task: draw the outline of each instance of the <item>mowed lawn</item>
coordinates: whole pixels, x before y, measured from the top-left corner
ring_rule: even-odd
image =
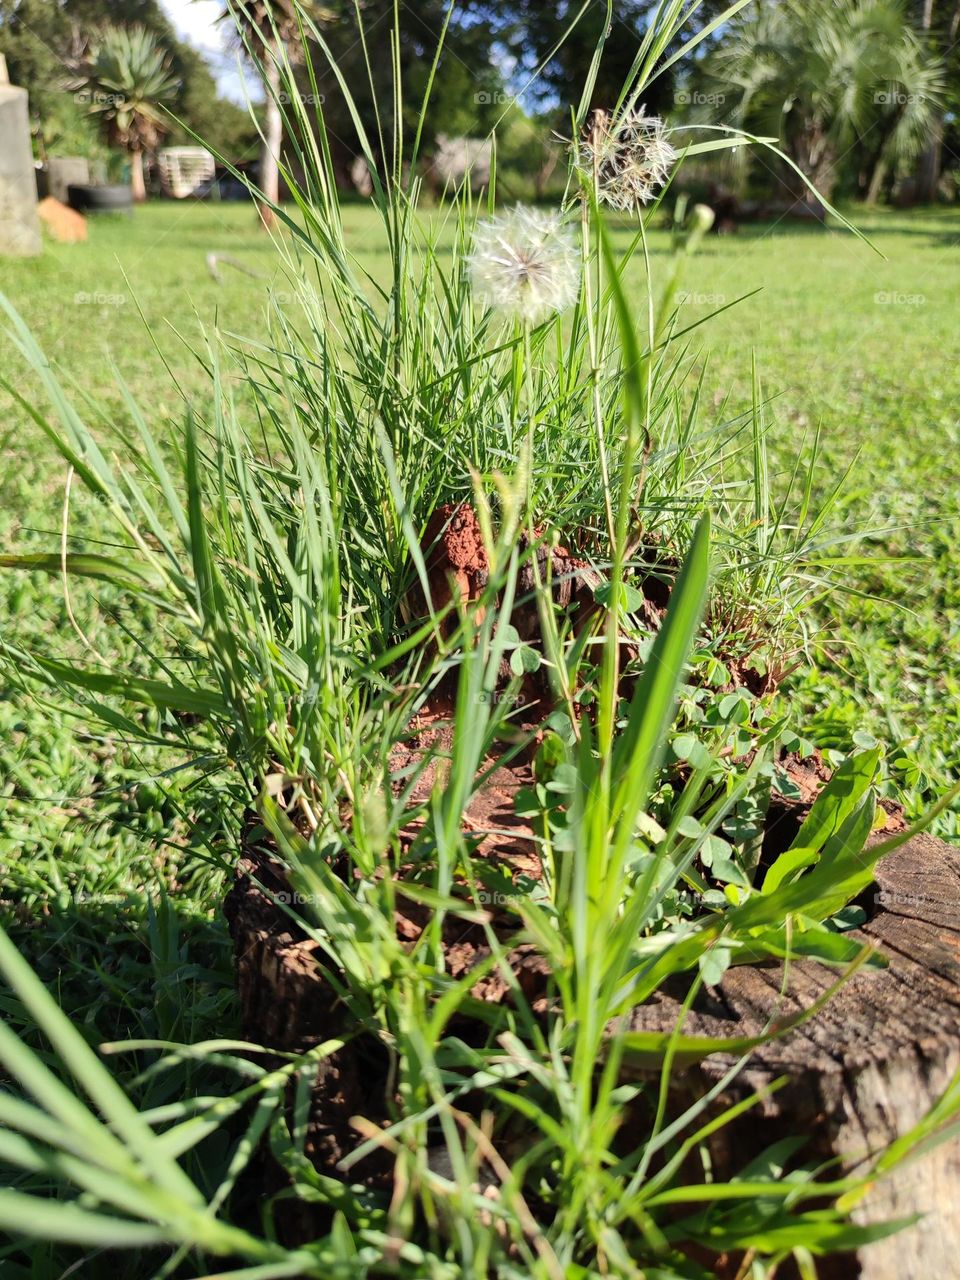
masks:
[[[850,570],[849,591],[835,597],[810,625],[822,625],[817,663],[796,673],[789,691],[821,745],[848,747],[858,729],[874,733],[890,745],[893,774],[916,813],[960,771],[960,549],[957,517],[960,474],[960,367],[956,308],[960,297],[960,211],[913,214],[888,211],[855,216],[875,248],[844,231],[786,225],[749,227],[730,237],[709,239],[687,268],[682,307],[690,322],[757,290],[761,291],[690,335],[692,363],[707,362],[706,385],[718,419],[746,406],[754,353],[774,424],[775,457],[783,470],[819,424],[824,442],[817,489],[826,495],[850,465],[841,519],[850,529],[863,528],[877,565]],[[125,216],[92,221],[86,245],[48,245],[39,261],[0,261],[0,285],[80,398],[93,397],[109,417],[125,413],[113,368],[126,380],[152,424],[178,425],[185,399],[203,397],[208,377],[196,355],[202,326],[244,336],[262,336],[268,291],[289,292],[276,255],[248,205],[196,206],[157,204]],[[0,550],[49,546],[59,526],[64,470],[27,414],[0,393],[3,472],[0,481]],[[88,770],[82,747],[50,709],[35,723],[16,697],[0,708],[0,732],[16,729],[16,747],[0,750],[0,832],[15,845],[30,825],[20,792],[3,781],[13,765],[26,777],[50,756],[52,734],[66,761],[43,785],[42,794],[57,803],[57,789],[81,792]],[[9,637],[19,625],[65,626],[58,583],[1,576],[0,623]],[[359,204],[344,209],[348,241],[375,275],[388,266],[374,213]],[[0,335],[0,369],[33,400],[37,389],[24,380],[12,349]],[[651,238],[654,264],[665,270],[670,240],[664,230]],[[946,815],[939,829],[956,834],[956,815]],[[639,264],[634,270],[637,303],[643,300]],[[10,805],[21,815],[11,828]]]

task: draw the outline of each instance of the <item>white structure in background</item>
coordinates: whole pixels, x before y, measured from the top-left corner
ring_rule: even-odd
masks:
[[[40,225],[37,216],[37,189],[31,142],[27,92],[23,89],[10,86],[5,59],[0,54],[0,255],[32,255],[41,252]]]
[[[171,147],[162,149],[158,152],[158,164],[161,184],[166,195],[179,199],[183,199],[195,194],[200,186],[215,177],[215,164],[213,156],[202,147]]]
[[[368,163],[362,155],[358,155],[352,161],[349,171],[350,178],[356,190],[361,196],[368,197],[372,196],[374,189],[374,185]]]
[[[477,191],[489,185],[492,159],[492,143],[490,139],[450,136],[442,133],[437,135],[433,151],[423,163],[423,172],[426,183],[434,193],[438,194],[444,190],[453,190],[465,181],[468,175],[473,190]],[[364,196],[373,195],[374,185],[368,164],[364,156],[356,156],[349,167],[349,177],[358,193]]]
[[[456,187],[464,181],[468,174],[473,189],[477,190],[489,184],[492,155],[492,144],[490,139],[450,136],[442,133],[437,135],[435,149],[429,165],[427,177],[438,187]]]

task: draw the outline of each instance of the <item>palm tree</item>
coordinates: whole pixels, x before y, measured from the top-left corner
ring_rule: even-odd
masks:
[[[919,24],[925,40],[950,67],[951,81],[955,86],[958,63],[957,46],[960,33],[960,0],[914,0],[920,3]],[[922,201],[932,201],[936,199],[943,163],[943,152],[946,110],[941,108],[934,121],[918,165],[917,198]]]
[[[283,121],[281,107],[281,81],[284,62],[292,61],[299,47],[299,27],[295,0],[227,0],[227,5],[219,20],[235,26],[246,51],[264,81],[265,95],[264,125],[261,148],[259,186],[264,198],[258,205],[260,216],[265,226],[270,227],[276,222],[273,207],[279,202],[279,158],[283,135]]]
[[[867,202],[876,202],[888,172],[903,172],[929,149],[931,140],[942,127],[946,82],[943,65],[908,28],[901,46],[898,66],[895,74],[877,96],[883,99],[884,110],[880,113],[876,133],[872,140],[872,173],[866,193]]]
[[[786,154],[827,199],[838,179],[841,161],[852,152],[868,157],[872,173],[869,192],[876,194],[887,170],[914,158],[923,147],[944,91],[940,64],[930,56],[910,22],[902,0],[766,0],[731,25],[721,45],[707,58],[704,68],[736,123],[779,137]]]
[[[143,161],[144,153],[152,151],[168,127],[161,103],[174,98],[180,83],[171,72],[168,56],[153,33],[138,25],[129,28],[109,26],[94,38],[78,69],[79,75],[71,86],[87,95],[90,113],[100,118],[109,144],[123,149],[130,155],[132,195],[135,201],[146,200]]]

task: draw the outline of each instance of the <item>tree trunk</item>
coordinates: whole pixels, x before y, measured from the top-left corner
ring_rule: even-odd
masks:
[[[922,203],[932,203],[937,199],[942,163],[942,155],[944,124],[944,119],[941,115],[931,126],[928,143],[919,160],[917,178],[916,199]]]
[[[269,228],[275,226],[276,218],[273,207],[279,203],[279,158],[282,141],[282,118],[279,101],[281,86],[280,60],[281,52],[278,42],[272,41],[264,47],[265,86],[266,92],[264,137],[261,153],[259,186],[264,198],[258,202],[258,211],[264,226]]]
[[[811,149],[809,156],[809,167],[804,167],[804,171],[812,182],[818,194],[828,201],[832,199],[833,193],[838,180],[838,160],[835,148],[826,137],[821,137]]]
[[[885,158],[881,157],[876,160],[866,196],[866,203],[872,205],[878,202],[887,173],[887,164]]]
[[[789,149],[790,158],[804,176],[814,187],[818,195],[829,201],[837,180],[837,163],[835,149],[819,125],[813,124],[802,132],[793,142]],[[796,202],[808,202],[813,198],[809,188],[793,170],[783,173],[782,184]]]
[[[937,198],[942,166],[943,141],[946,113],[942,109],[938,118],[931,126],[928,144],[919,159],[917,170],[916,198],[921,202],[934,202]],[[960,25],[960,1],[954,8],[945,30],[941,28],[934,34],[933,42],[941,56],[947,58],[954,49]],[[929,38],[934,26],[934,0],[924,0],[920,27]]]
[[[535,190],[537,200],[542,200],[545,195],[547,185],[558,163],[559,157],[559,149],[550,145],[545,157],[538,169],[535,180]]]
[[[140,149],[130,152],[131,174],[131,188],[133,200],[138,203],[145,201],[147,197],[144,174],[143,153]]]

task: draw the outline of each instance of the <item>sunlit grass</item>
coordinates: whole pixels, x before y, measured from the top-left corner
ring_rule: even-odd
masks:
[[[833,600],[818,671],[796,677],[793,687],[813,714],[814,735],[827,746],[848,747],[857,729],[871,730],[905,749],[890,753],[912,813],[936,796],[959,768],[955,673],[960,667],[960,556],[956,521],[960,472],[960,368],[953,356],[952,336],[960,281],[960,213],[855,212],[887,261],[847,234],[787,225],[744,227],[736,236],[707,239],[685,284],[680,323],[691,323],[757,289],[761,292],[690,335],[690,360],[705,367],[704,394],[718,416],[731,417],[749,402],[750,353],[754,351],[774,426],[769,443],[786,461],[819,424],[825,461],[815,480],[824,491],[855,458],[845,497],[850,527],[877,530],[868,547],[878,558],[877,571],[851,570],[849,595]],[[269,288],[286,304],[292,287],[248,204],[190,205],[164,203],[138,209],[133,217],[91,219],[89,243],[76,246],[47,245],[41,260],[3,263],[2,285],[70,380],[123,422],[125,410],[114,384],[111,359],[135,393],[176,434],[183,402],[163,363],[167,361],[185,397],[204,395],[208,375],[177,332],[194,345],[198,322],[243,336],[261,331]],[[1,436],[6,464],[0,486],[0,523],[8,548],[28,549],[59,525],[64,472],[18,409],[4,404]],[[386,280],[391,261],[375,235],[375,214],[361,203],[343,207],[346,243],[376,279]],[[51,583],[0,578],[5,610],[25,609],[43,625],[57,625],[63,609]],[[670,251],[665,228],[650,236],[654,263]],[[97,520],[76,495],[73,521]],[[888,553],[914,557],[907,563],[884,567],[878,559]],[[627,229],[613,229],[613,244],[622,251],[630,241]],[[440,235],[440,247],[453,245],[450,231]],[[945,816],[940,829],[954,831],[954,819]],[[641,284],[638,262],[627,277]],[[217,255],[215,280],[207,255]]]

